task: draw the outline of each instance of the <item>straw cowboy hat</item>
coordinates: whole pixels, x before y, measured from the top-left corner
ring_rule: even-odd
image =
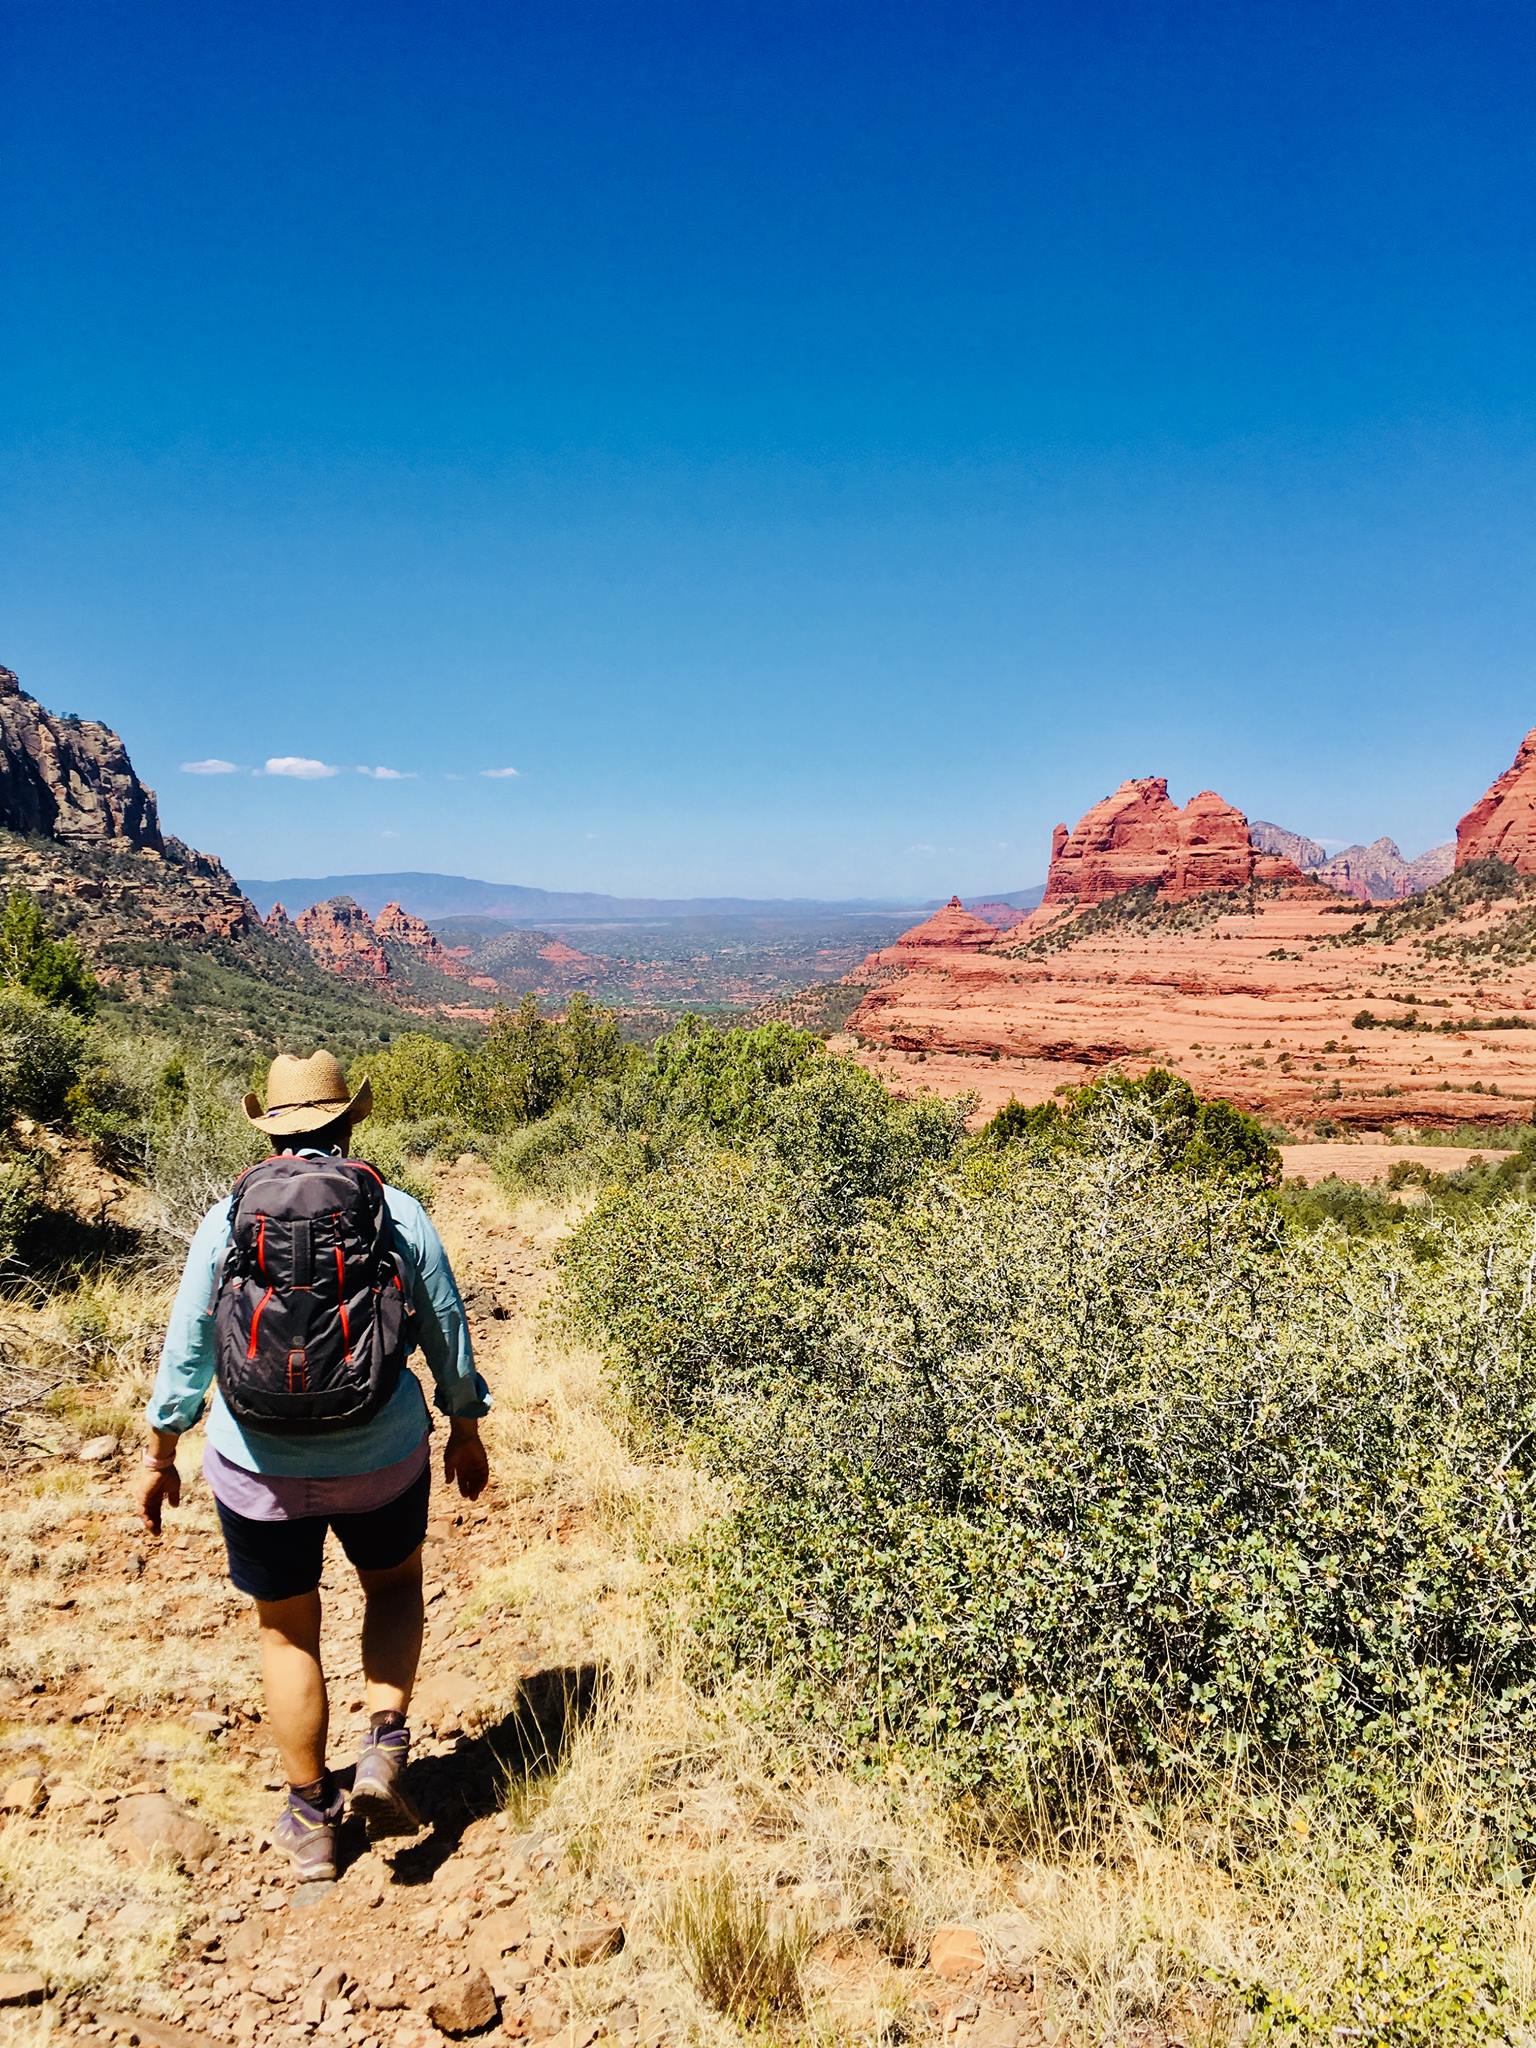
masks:
[[[368,1115],[372,1107],[371,1084],[365,1077],[355,1094],[350,1093],[344,1070],[337,1058],[321,1049],[306,1059],[280,1053],[272,1062],[267,1078],[265,1111],[255,1092],[244,1095],[244,1111],[250,1124],[271,1135],[283,1136],[321,1129],[346,1115],[355,1123]]]

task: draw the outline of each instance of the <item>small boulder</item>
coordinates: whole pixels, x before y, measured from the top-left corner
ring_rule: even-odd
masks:
[[[44,2002],[47,1992],[46,1980],[38,1973],[31,1971],[10,1971],[0,1973],[0,2009],[10,2009],[40,2005]]]
[[[41,1772],[29,1771],[13,1777],[0,1788],[0,1812],[31,1817],[41,1813],[48,1800],[48,1789]]]
[[[448,1980],[433,1991],[427,2005],[427,2017],[446,2035],[456,2038],[474,2033],[495,2021],[498,2014],[498,2004],[492,1985],[483,1970],[472,1968],[465,1975]]]
[[[568,1967],[586,1967],[610,1958],[622,1949],[625,1941],[625,1931],[622,1925],[602,1922],[568,1925],[555,1936],[553,1947],[555,1962]]]
[[[106,1434],[94,1437],[81,1444],[76,1454],[78,1461],[87,1464],[105,1463],[115,1456],[120,1445],[117,1436]]]
[[[129,1861],[142,1864],[164,1855],[192,1871],[210,1859],[218,1848],[218,1839],[212,1831],[162,1793],[147,1793],[125,1798],[119,1804],[110,1840]]]
[[[965,1980],[985,1970],[986,1958],[981,1938],[976,1929],[956,1924],[946,1924],[937,1929],[930,1944],[927,1965],[936,1975],[955,1980]]]
[[[494,1909],[482,1915],[470,1930],[465,1947],[466,1957],[472,1966],[483,1969],[499,1989],[504,1979],[503,1961],[529,1939],[530,1923],[526,1908],[511,1907]]]

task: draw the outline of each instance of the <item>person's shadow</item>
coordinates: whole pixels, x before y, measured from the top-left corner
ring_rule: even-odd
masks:
[[[605,1678],[604,1667],[595,1661],[577,1665],[552,1667],[523,1677],[514,1707],[499,1722],[458,1743],[448,1754],[417,1759],[410,1765],[406,1789],[413,1804],[422,1815],[427,1832],[396,1851],[391,1858],[394,1883],[426,1886],[457,1848],[469,1824],[504,1807],[510,1786],[549,1776],[557,1770],[571,1740],[596,1707]]]

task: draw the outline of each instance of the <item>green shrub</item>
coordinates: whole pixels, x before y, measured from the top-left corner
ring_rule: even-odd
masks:
[[[1512,1993],[1493,1959],[1464,1928],[1453,1929],[1437,1918],[1379,1927],[1349,1953],[1332,1983],[1310,1995],[1298,1995],[1259,1985],[1241,1988],[1240,2002],[1257,2019],[1251,2039],[1298,2044],[1349,2042],[1352,2048],[1508,2048],[1512,2041],[1526,2037]]]
[[[7,1148],[0,1151],[0,1277],[9,1276],[17,1266],[25,1240],[45,1215],[47,1183],[44,1160],[35,1152],[21,1152]]]
[[[579,994],[572,997],[563,1018],[546,1020],[530,996],[514,1010],[499,1006],[481,1043],[464,1047],[421,1031],[404,1033],[384,1049],[358,1059],[352,1076],[355,1086],[365,1074],[371,1082],[376,1113],[386,1122],[417,1125],[437,1150],[470,1149],[487,1140],[493,1141],[545,1117],[596,1084],[616,1080],[633,1056],[620,1037],[616,1017]]]
[[[966,1102],[898,1101],[851,1061],[823,1057],[751,1114],[761,1127],[755,1146],[727,1152],[696,1136],[656,1171],[609,1182],[591,1215],[571,1233],[560,1250],[569,1314],[579,1331],[620,1347],[630,1388],[650,1412],[673,1419],[697,1415],[716,1395],[771,1391],[785,1373],[812,1376],[824,1342],[829,1280],[867,1220],[902,1202],[954,1153],[962,1133]]]
[[[1528,1447],[1536,1408],[1536,1309],[1529,1297],[1530,1211],[1519,1203],[1419,1220],[1412,1241],[1289,1228],[1267,1194],[1223,1172],[1194,1175],[1166,1143],[1108,1119],[1095,1146],[971,1152],[958,1168],[927,1163],[899,1189],[823,1208],[819,1164],[801,1176],[765,1141],[748,1153],[692,1157],[635,1188],[609,1190],[568,1241],[563,1266],[574,1317],[599,1337],[641,1410],[689,1433],[694,1449],[734,1483],[737,1505],[693,1553],[694,1612],[706,1667],[767,1673],[787,1719],[855,1754],[895,1745],[925,1751],[956,1788],[1038,1803],[1114,1777],[1152,1794],[1223,1777],[1317,1785],[1390,1822],[1406,1813],[1425,1761],[1454,1746],[1490,1816],[1536,1847],[1536,1584]]]
[[[86,1056],[88,1038],[86,1024],[73,1011],[53,1006],[23,986],[0,986],[0,1121],[25,1116],[42,1123],[56,1124],[65,1121],[69,1095],[79,1080]]]
[[[1262,1123],[1222,1098],[1200,1098],[1189,1084],[1165,1069],[1155,1068],[1136,1080],[1115,1074],[1031,1107],[1010,1100],[977,1134],[977,1147],[992,1150],[1017,1142],[1040,1154],[1063,1148],[1092,1149],[1117,1130],[1141,1135],[1153,1144],[1159,1163],[1199,1174],[1217,1173],[1251,1186],[1278,1185],[1282,1158]]]
[[[50,1005],[60,1007],[86,1019],[94,1015],[100,998],[99,987],[73,939],[55,940],[49,936],[41,907],[23,891],[11,890],[0,908],[0,985],[26,990]]]
[[[675,1158],[705,1137],[740,1143],[761,1134],[775,1098],[826,1055],[815,1034],[776,1022],[748,1029],[722,1028],[689,1014],[642,1055],[625,1048],[542,1121],[506,1140],[496,1151],[494,1165],[504,1185],[515,1194],[530,1188],[561,1192],[608,1178],[633,1179]]]
[[[469,1051],[423,1031],[410,1031],[395,1038],[388,1047],[357,1060],[351,1079],[355,1088],[365,1075],[371,1085],[375,1116],[388,1122],[415,1121],[454,1124],[464,1121],[470,1108]]]

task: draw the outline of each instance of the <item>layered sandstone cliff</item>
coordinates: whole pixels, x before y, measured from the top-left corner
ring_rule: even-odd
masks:
[[[1212,791],[1200,792],[1181,808],[1171,801],[1164,777],[1144,777],[1126,781],[1109,797],[1092,807],[1071,831],[1063,824],[1056,828],[1044,901],[1047,906],[1094,903],[1150,886],[1169,902],[1185,901],[1206,893],[1243,891],[1259,881],[1302,881],[1300,871],[1289,861],[1255,848],[1245,814]]]
[[[1459,868],[1477,860],[1498,859],[1522,873],[1536,873],[1536,729],[1524,739],[1514,760],[1483,797],[1462,819],[1457,827],[1456,864]]]

